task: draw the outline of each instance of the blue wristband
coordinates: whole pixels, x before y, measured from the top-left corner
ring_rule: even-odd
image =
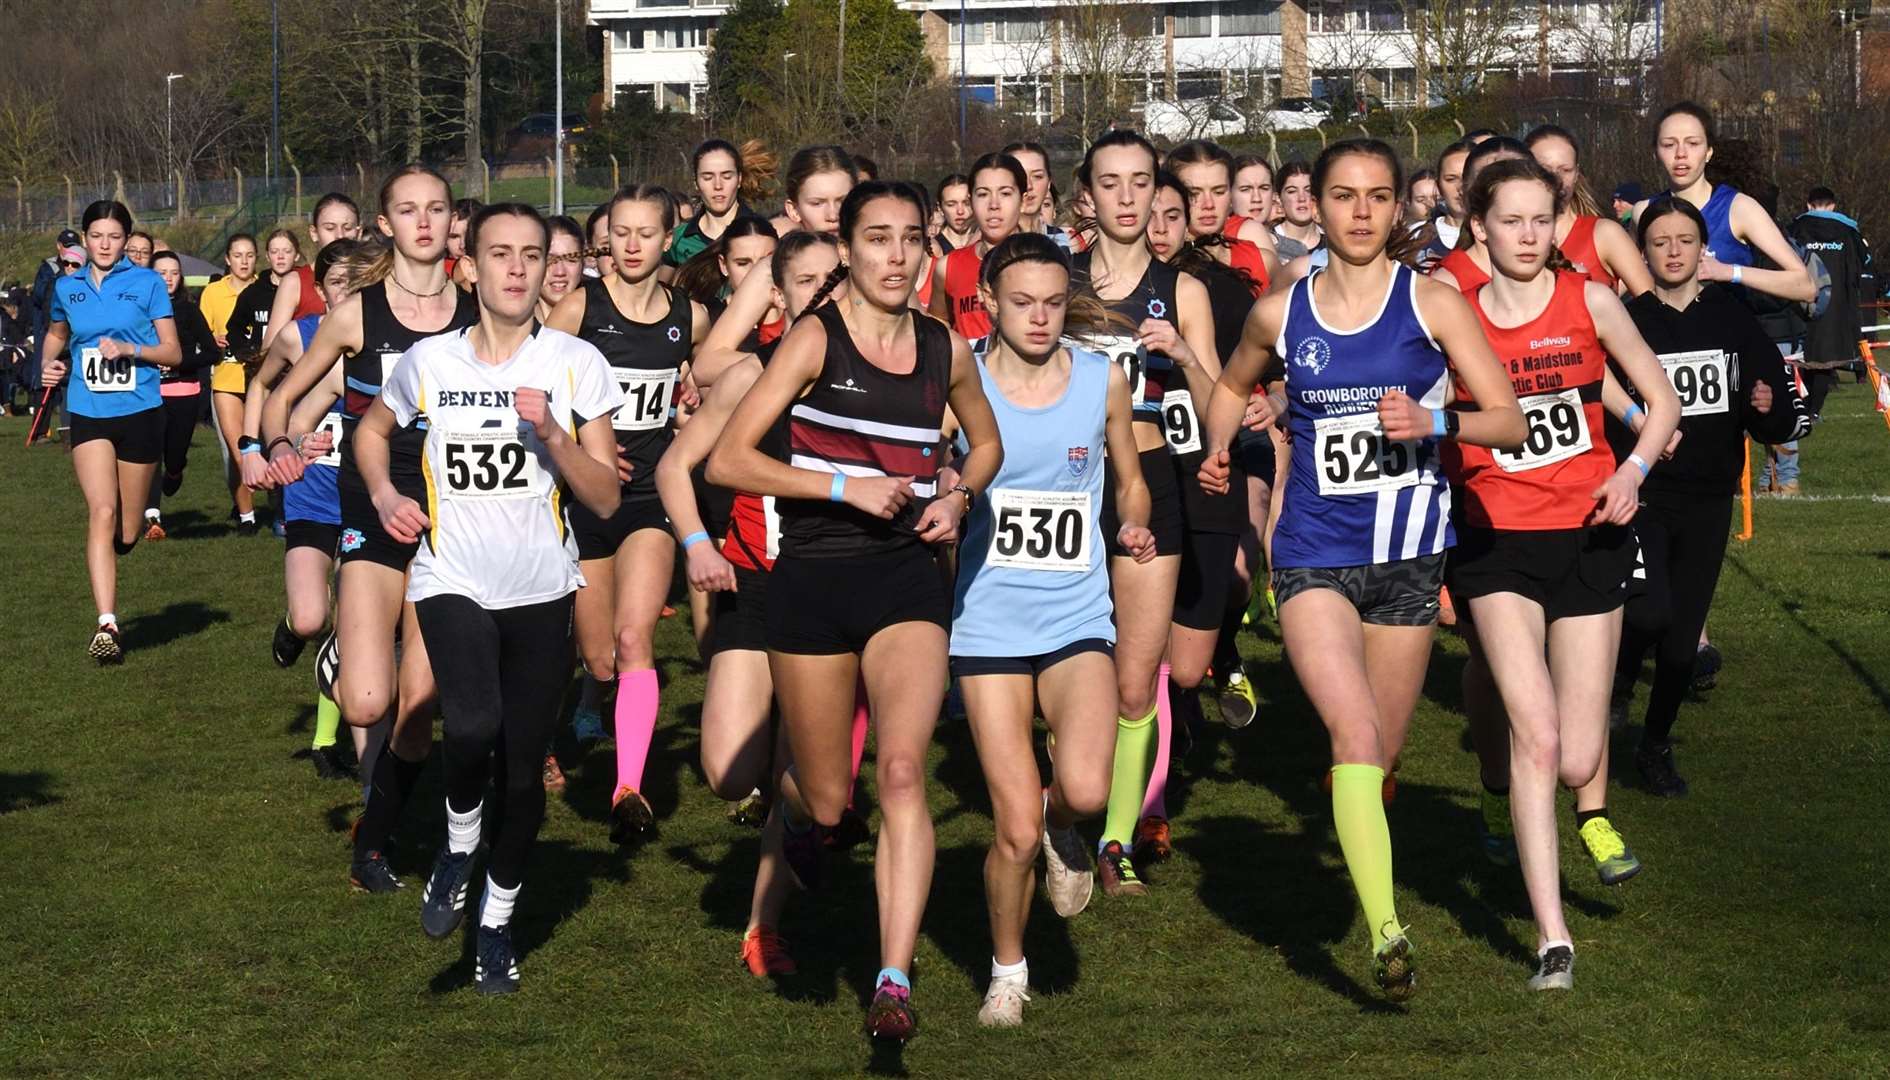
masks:
[[[1433,422],[1433,437],[1444,437],[1447,432],[1447,424],[1445,412],[1441,407],[1430,410]]]
[[[846,477],[843,473],[835,473],[832,479],[829,496],[830,502],[839,503],[844,501],[844,492]]]
[[[1644,478],[1648,475],[1650,468],[1647,462],[1637,453],[1630,453],[1626,460],[1636,466]]]
[[[1624,413],[1622,420],[1623,424],[1631,428],[1636,417],[1644,416],[1644,410],[1638,405],[1631,403]]]
[[[259,445],[243,446],[239,451],[239,456],[244,455],[261,455],[264,449]]]
[[[687,550],[697,543],[710,541],[710,536],[704,531],[698,530],[682,538],[681,543],[683,548]]]

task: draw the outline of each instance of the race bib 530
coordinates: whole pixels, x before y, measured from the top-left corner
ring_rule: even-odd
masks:
[[[991,489],[989,496],[994,528],[986,564],[1017,569],[1059,572],[1085,572],[1091,568],[1091,499],[1087,492],[1063,492],[1016,489]]]

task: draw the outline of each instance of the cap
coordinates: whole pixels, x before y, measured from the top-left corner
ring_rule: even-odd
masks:
[[[80,234],[69,228],[61,231],[57,239],[57,246],[61,248],[78,247],[83,243]]]
[[[0,296],[0,301],[15,306],[21,306],[26,303],[28,296],[27,290],[16,285]]]
[[[86,260],[86,256],[82,249],[76,246],[62,246],[59,253],[60,260],[77,264],[83,264]]]
[[[1630,181],[1617,186],[1612,196],[1616,200],[1632,203],[1639,203],[1643,198],[1643,191],[1638,182]]]

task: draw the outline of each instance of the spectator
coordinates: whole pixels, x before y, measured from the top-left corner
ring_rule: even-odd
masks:
[[[1806,210],[1787,226],[1787,235],[1807,252],[1818,254],[1830,277],[1831,292],[1826,310],[1811,321],[1805,343],[1807,407],[1815,420],[1826,394],[1836,381],[1836,369],[1856,363],[1862,323],[1860,305],[1869,299],[1863,282],[1873,269],[1870,249],[1854,219],[1838,211],[1835,193],[1829,187],[1817,186],[1807,191]]]
[[[1645,197],[1639,182],[1629,181],[1621,184],[1615,189],[1612,198],[1612,212],[1617,221],[1633,232],[1634,208]]]
[[[35,343],[35,353],[23,383],[29,395],[29,414],[37,410],[40,398],[48,388],[40,385],[39,372],[46,358],[39,354],[44,342],[55,282],[59,277],[76,271],[86,260],[80,235],[72,229],[65,229],[57,237],[54,254],[38,268],[30,297],[32,308],[32,336]],[[64,391],[62,385],[43,401],[48,414],[37,426],[43,441],[57,442],[57,418],[63,410]]]
[[[28,368],[32,339],[30,322],[31,310],[27,291],[15,284],[0,290],[0,415],[11,416],[17,413],[16,389]]]

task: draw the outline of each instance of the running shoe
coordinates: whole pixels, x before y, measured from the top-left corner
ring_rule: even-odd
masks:
[[[1490,863],[1500,867],[1513,867],[1518,865],[1518,853],[1508,796],[1494,794],[1484,789],[1480,797],[1479,835],[1483,854]]]
[[[1086,843],[1074,827],[1052,830],[1046,825],[1041,839],[1045,860],[1045,888],[1058,915],[1067,918],[1077,915],[1085,909],[1093,894],[1094,876]]]
[[[353,890],[373,894],[393,893],[405,888],[405,883],[394,873],[381,852],[371,851],[361,858],[353,860],[350,869],[350,883]]]
[[[741,949],[741,958],[750,974],[757,978],[793,976],[797,974],[797,967],[788,950],[788,943],[770,927],[764,925],[755,927],[744,934]]]
[[[1374,978],[1390,1002],[1401,1003],[1411,1000],[1416,990],[1416,967],[1413,948],[1407,938],[1400,932],[1387,939],[1374,955]]]
[[[147,519],[148,523],[143,539],[149,542],[162,541],[168,537],[160,519]]]
[[[236,523],[236,531],[239,536],[246,537],[256,536],[260,530],[260,526],[256,520],[244,520],[239,517]]]
[[[1595,817],[1583,824],[1578,831],[1583,843],[1594,862],[1600,882],[1604,885],[1614,885],[1622,883],[1638,874],[1642,868],[1641,863],[1606,817]]]
[[[729,804],[727,811],[727,816],[731,823],[756,828],[764,827],[770,809],[770,800],[757,788],[740,800]]]
[[[310,758],[318,778],[325,780],[341,780],[354,781],[358,779],[356,769],[338,742],[327,746],[311,748]]]
[[[579,704],[573,713],[572,724],[575,737],[580,744],[587,744],[600,741],[606,737],[606,733],[601,714],[598,710]]]
[[[272,640],[272,656],[278,667],[285,669],[291,667],[296,663],[308,643],[293,631],[285,614],[285,618],[277,623]]]
[[[271,531],[273,536],[278,539],[286,539],[286,522],[279,517],[272,520],[271,527]]]
[[[1662,797],[1685,797],[1689,792],[1688,782],[1677,773],[1672,743],[1655,745],[1644,742],[1637,751],[1635,760],[1646,786],[1654,795]]]
[[[493,928],[482,925],[477,928],[474,986],[479,993],[493,995],[515,993],[519,988],[519,975],[516,955],[512,944],[509,925]]]
[[[102,666],[123,664],[124,654],[121,632],[115,624],[103,624],[98,627],[88,647],[89,654]]]
[[[423,892],[421,917],[423,929],[430,938],[439,939],[450,935],[462,922],[472,875],[475,852],[456,853],[444,848],[438,856]]]
[[[182,472],[174,473],[165,472],[162,477],[161,488],[163,495],[167,497],[175,495],[180,490],[184,477]]]
[[[1528,986],[1531,991],[1568,990],[1573,989],[1573,948],[1566,945],[1555,945],[1546,950],[1539,956],[1539,971],[1528,979]]]
[[[1171,854],[1169,823],[1166,818],[1151,815],[1143,818],[1138,822],[1132,847],[1132,858],[1137,867],[1147,867],[1166,860]]]
[[[910,990],[882,977],[869,1006],[866,1019],[866,1033],[873,1038],[906,1041],[916,1033],[916,1016],[910,1002]]]
[[[653,810],[643,796],[634,789],[625,785],[619,787],[613,798],[610,813],[611,828],[610,841],[621,846],[652,833],[654,825]]]
[[[678,610],[671,605],[665,604],[660,611],[659,618],[671,618],[678,614]]]
[[[791,874],[802,889],[809,892],[815,891],[820,887],[824,859],[823,830],[817,823],[811,823],[804,829],[798,832],[784,823],[783,838],[783,855]]]
[[[826,831],[824,842],[827,849],[833,851],[846,851],[863,844],[871,838],[871,831],[864,817],[851,806],[844,810],[838,823],[830,830]]]
[[[1723,667],[1723,657],[1720,651],[1710,642],[1699,647],[1697,651],[1693,670],[1692,687],[1695,692],[1705,692],[1714,689],[1717,683],[1717,677]]]
[[[984,1027],[1014,1028],[1023,1026],[1023,1004],[1031,1000],[1026,979],[1019,977],[993,978],[978,1014],[979,1021]]]
[[[1253,686],[1242,665],[1236,665],[1225,676],[1216,678],[1216,699],[1222,724],[1231,729],[1238,730],[1250,725],[1257,715],[1257,697]]]
[[[1149,888],[1140,879],[1131,860],[1123,850],[1119,841],[1111,841],[1103,847],[1098,860],[1097,871],[1105,895],[1111,897],[1142,896],[1147,894]]]
[[[566,788],[566,778],[562,771],[555,754],[547,753],[543,767],[543,784],[548,793],[561,793]]]

